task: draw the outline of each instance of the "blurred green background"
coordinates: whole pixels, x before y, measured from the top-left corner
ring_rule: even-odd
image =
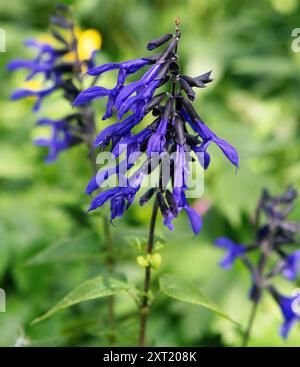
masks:
[[[73,5],[78,22],[82,28],[97,28],[103,35],[103,46],[98,62],[121,60],[146,55],[145,46],[148,40],[173,30],[173,17],[180,16],[182,22],[181,61],[186,74],[197,75],[213,68],[214,82],[197,94],[195,105],[201,117],[218,134],[236,146],[240,156],[240,170],[236,173],[217,148],[211,146],[212,163],[205,177],[205,194],[200,204],[211,207],[204,216],[203,231],[195,239],[183,213],[177,221],[174,232],[170,232],[159,223],[159,231],[166,239],[162,265],[157,273],[170,273],[196,280],[224,311],[245,325],[250,308],[248,297],[250,280],[247,272],[238,262],[230,272],[220,269],[217,265],[223,254],[211,244],[217,236],[226,235],[240,242],[251,241],[253,234],[249,218],[253,214],[261,189],[266,186],[275,193],[282,192],[289,183],[299,188],[300,168],[300,102],[300,53],[293,53],[291,31],[300,26],[300,3],[296,0],[263,0],[258,2],[233,0],[156,0],[148,1],[126,0],[72,0],[60,2]],[[7,313],[0,313],[0,346],[23,345],[50,346],[106,345],[106,302],[101,300],[88,302],[61,312],[47,321],[30,327],[30,322],[50,307],[78,283],[103,271],[101,252],[101,224],[97,215],[85,215],[90,200],[83,191],[91,175],[86,148],[80,146],[62,154],[53,165],[45,165],[43,159],[46,152],[30,143],[40,132],[33,128],[37,117],[31,114],[32,101],[9,102],[9,95],[24,80],[24,72],[9,74],[4,68],[9,60],[32,55],[23,47],[23,40],[45,32],[56,1],[44,0],[0,0],[0,25],[7,33],[7,53],[0,53],[0,253],[0,286],[7,292]],[[161,346],[200,346],[207,345],[236,346],[241,344],[241,332],[226,321],[198,307],[166,299],[162,296],[154,306],[149,323],[149,340],[151,344]],[[146,235],[152,205],[140,209],[136,204],[126,214],[122,220],[116,221],[113,231],[118,253],[125,257],[117,266],[117,271],[124,272],[131,281],[140,284],[143,272],[137,265],[127,240],[128,235]],[[281,320],[280,311],[267,294],[259,309],[250,344],[258,346],[300,346],[300,328],[297,324],[285,342],[277,335]],[[137,322],[134,303],[123,295],[117,296],[118,330],[118,345],[132,345],[136,344]],[[38,116],[57,116],[67,107],[54,97],[45,102]],[[278,288],[288,295],[294,286],[280,280]],[[300,207],[298,203],[292,217],[300,220]],[[36,255],[53,247],[57,249],[41,257]],[[98,114],[99,130],[102,120]]]

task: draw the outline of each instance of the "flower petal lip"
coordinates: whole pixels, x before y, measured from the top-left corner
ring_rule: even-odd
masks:
[[[103,87],[98,86],[94,86],[85,90],[79,94],[73,103],[73,106],[78,106],[84,104],[86,104],[95,99],[98,99],[109,95],[111,91],[110,90]]]
[[[127,73],[134,73],[146,65],[150,63],[151,63],[151,61],[146,59],[140,58],[142,59],[137,59],[131,60],[121,63],[108,63],[88,70],[87,74],[95,76],[100,75],[108,71],[119,69],[119,70],[123,70]]]
[[[20,68],[26,68],[31,69],[35,67],[36,65],[36,63],[32,61],[24,60],[12,60],[14,61],[9,62],[6,67],[8,71],[12,71],[16,70]]]
[[[191,226],[194,233],[196,235],[201,231],[202,225],[202,220],[200,215],[192,208],[191,208],[187,205],[185,205],[184,208],[188,215]]]
[[[197,132],[203,140],[205,142],[212,141],[221,149],[224,154],[232,164],[238,168],[239,166],[239,161],[238,154],[235,148],[224,140],[220,138],[214,133],[210,130],[208,126],[202,122],[200,118],[190,103],[190,102],[183,98],[182,99],[183,105],[186,111],[185,117],[187,117],[188,123],[192,126],[193,130]]]
[[[280,333],[282,337],[282,338],[286,339],[287,338],[292,327],[295,323],[296,321],[300,321],[300,315],[295,312],[293,308],[293,305],[296,300],[297,302],[298,296],[291,297],[287,297],[279,293],[275,287],[273,286],[269,286],[268,289],[280,308],[284,319],[284,321],[280,329]]]
[[[240,256],[246,252],[247,248],[246,247],[239,244],[234,243],[233,241],[226,237],[219,237],[215,242],[216,247],[224,248],[228,251],[227,252],[224,258],[220,263],[220,266],[224,268],[224,269],[228,269],[231,268],[236,258]]]
[[[295,251],[295,252],[288,255],[285,260],[285,264],[283,267],[282,273],[285,278],[292,281],[297,279],[298,274],[300,270],[300,250]]]
[[[27,89],[16,89],[11,95],[11,99],[14,100],[26,97],[35,96],[37,96],[39,92]]]
[[[88,184],[85,191],[87,194],[91,194],[96,190],[99,188],[96,178],[96,176],[93,176],[89,183]]]

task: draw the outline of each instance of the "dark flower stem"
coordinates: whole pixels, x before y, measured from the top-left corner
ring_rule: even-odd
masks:
[[[257,296],[255,300],[253,301],[249,319],[243,338],[242,347],[246,347],[248,344],[253,326],[254,321],[257,311],[258,306],[260,299],[261,295]],[[263,244],[264,251],[260,258],[257,271],[258,277],[258,279],[261,279],[265,265],[267,260],[268,254],[269,241],[266,241],[264,245]],[[261,293],[261,286],[257,289],[259,289],[259,293]]]
[[[144,293],[142,301],[140,307],[140,325],[139,342],[139,346],[141,347],[145,346],[146,331],[148,315],[149,315],[149,293],[151,285],[151,266],[147,266],[145,269],[144,288]],[[158,210],[159,206],[157,196],[156,197],[153,206],[149,232],[148,243],[146,251],[147,255],[151,255],[153,251],[154,243],[155,227]],[[176,80],[172,79],[171,82],[171,93],[174,98],[176,89]],[[180,31],[179,30],[179,26],[180,22],[179,18],[175,18],[176,32],[176,36],[178,36]],[[174,52],[177,53],[177,45]]]
[[[147,266],[145,269],[144,288],[144,293],[140,307],[140,327],[139,342],[139,346],[142,347],[145,345],[146,330],[148,314],[149,314],[149,294],[151,283],[151,267]],[[152,213],[149,232],[148,243],[146,253],[150,255],[152,254],[154,243],[155,227],[158,210],[158,203],[157,198],[155,198]]]
[[[244,335],[243,340],[242,346],[245,347],[248,345],[249,340],[251,332],[256,314],[259,302],[258,301],[254,301],[256,302],[253,302],[251,311],[247,327]]]
[[[258,280],[257,285],[260,293],[264,286],[264,275],[263,275],[266,263],[267,263],[268,257],[272,249],[274,236],[274,225],[271,221],[270,225],[271,229],[270,228],[270,233],[267,240],[262,243],[262,253],[259,260],[257,271],[257,278]],[[249,319],[246,330],[244,334],[242,346],[245,347],[247,346],[249,341],[254,322],[257,311],[258,305],[260,301],[261,295],[257,296],[253,302],[251,311]],[[257,228],[259,217],[259,215],[257,215],[257,219],[255,225]]]

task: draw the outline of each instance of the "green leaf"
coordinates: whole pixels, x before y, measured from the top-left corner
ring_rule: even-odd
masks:
[[[171,275],[165,275],[160,278],[160,288],[163,293],[169,297],[180,301],[201,306],[221,316],[235,324],[239,326],[241,325],[217,308],[214,302],[207,297],[199,288],[196,282],[182,279],[176,277]]]
[[[90,233],[84,232],[78,235],[74,238],[69,238],[63,239],[51,246],[46,248],[34,256],[26,262],[26,265],[31,266],[46,264],[51,263],[62,261],[67,261],[80,260],[92,258],[100,257],[100,252],[101,242],[94,233]]]
[[[69,293],[59,302],[47,312],[43,315],[39,317],[32,321],[32,324],[35,324],[39,322],[49,318],[57,312],[61,310],[82,302],[109,296],[120,292],[124,290],[128,289],[128,284],[126,280],[115,277],[108,277],[98,276],[85,281],[76,287]]]

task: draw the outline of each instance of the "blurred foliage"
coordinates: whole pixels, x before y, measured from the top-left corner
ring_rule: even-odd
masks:
[[[103,47],[98,63],[137,57],[145,54],[146,41],[173,30],[173,20],[178,14],[182,21],[182,41],[179,49],[183,67],[187,74],[195,75],[213,69],[214,82],[198,93],[195,105],[206,123],[236,147],[240,155],[240,168],[236,174],[217,148],[211,147],[212,163],[205,177],[205,198],[212,206],[204,216],[204,229],[196,239],[187,229],[187,218],[181,215],[172,234],[159,224],[159,231],[164,234],[166,244],[162,252],[162,265],[157,273],[173,274],[197,281],[222,310],[245,325],[250,308],[247,296],[250,280],[245,270],[237,264],[231,272],[217,268],[222,253],[213,247],[212,242],[218,235],[227,235],[239,242],[250,241],[253,234],[250,222],[260,190],[267,185],[274,193],[282,191],[290,182],[300,189],[300,124],[299,84],[300,80],[300,53],[291,52],[291,31],[300,26],[300,6],[297,0],[264,0],[260,1],[216,0],[126,0],[66,0],[60,2],[72,4],[81,27],[99,29],[103,37]],[[83,192],[91,174],[85,148],[81,146],[61,155],[54,165],[44,165],[44,151],[31,145],[32,138],[40,133],[34,127],[35,117],[30,113],[31,101],[9,102],[9,95],[23,80],[22,72],[11,75],[5,71],[5,65],[11,59],[31,55],[22,46],[23,40],[45,32],[56,1],[44,0],[38,1],[0,0],[0,25],[7,33],[7,53],[0,53],[0,217],[0,287],[7,291],[7,313],[0,313],[0,345],[68,346],[79,345],[107,345],[106,301],[98,300],[84,303],[63,311],[45,322],[30,327],[30,322],[50,308],[70,290],[86,279],[105,273],[103,267],[100,217],[96,215],[85,216],[90,199]],[[240,331],[234,325],[195,306],[171,300],[161,296],[154,305],[149,324],[149,339],[152,344],[162,346],[239,345],[241,341]],[[142,273],[126,240],[127,236],[146,235],[152,205],[141,209],[135,204],[122,221],[116,221],[113,230],[117,256],[123,257],[116,270],[125,273],[130,281],[140,285]],[[281,316],[277,307],[267,296],[260,307],[250,344],[260,346],[299,346],[300,329],[297,324],[286,343],[280,339],[278,332]],[[119,321],[117,325],[118,345],[132,345],[136,342],[137,324],[134,303],[121,293],[117,298],[117,310]],[[67,107],[53,98],[45,103],[40,114],[57,114]],[[280,288],[285,293],[291,292],[291,285],[283,281]],[[298,204],[293,216],[299,221],[300,208]],[[104,125],[98,118],[99,130]],[[104,108],[99,101],[98,108]]]

